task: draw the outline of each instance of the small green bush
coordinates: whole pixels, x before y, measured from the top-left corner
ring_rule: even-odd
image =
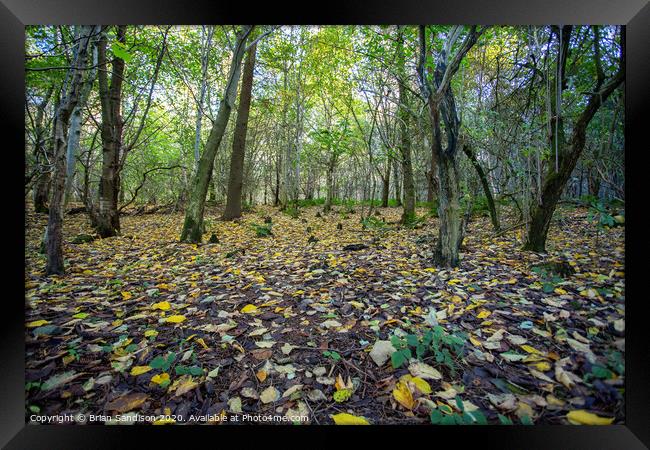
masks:
[[[252,227],[255,232],[257,237],[265,237],[272,236],[272,230],[271,232],[272,224],[258,225],[260,224],[254,223],[253,222]]]
[[[456,334],[447,333],[442,326],[437,325],[422,335],[409,334],[402,338],[395,336],[391,336],[391,342],[396,350],[391,356],[391,361],[394,368],[398,368],[409,361],[413,357],[413,350],[417,359],[421,360],[428,355],[433,355],[437,363],[447,366],[453,375],[455,375],[456,367],[452,353],[457,357],[462,357],[466,340],[466,334],[461,332]]]

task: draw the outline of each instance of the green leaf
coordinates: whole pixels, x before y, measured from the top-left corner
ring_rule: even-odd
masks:
[[[132,56],[126,49],[124,45],[125,44],[123,44],[119,42],[114,42],[111,48],[115,57],[122,59],[125,63],[127,63],[131,60]]]
[[[522,415],[520,418],[522,425],[533,425],[533,423],[530,417],[526,415]]]
[[[391,361],[393,368],[398,368],[402,366],[407,360],[403,352],[404,351],[399,350],[397,351],[392,353],[391,357]]]
[[[464,405],[460,396],[456,396],[455,401],[457,408],[462,412],[464,412]]]
[[[502,425],[513,425],[513,423],[511,419],[506,416],[502,415],[503,414],[498,414],[498,416],[499,420]]]

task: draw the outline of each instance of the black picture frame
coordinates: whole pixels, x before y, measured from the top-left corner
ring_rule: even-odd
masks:
[[[276,440],[306,446],[338,446],[353,433],[363,440],[379,436],[383,445],[415,445],[415,434],[428,447],[443,445],[443,438],[482,448],[543,448],[634,449],[650,447],[650,355],[643,304],[647,299],[642,295],[645,246],[639,245],[648,239],[641,235],[644,197],[642,182],[645,165],[640,160],[647,151],[647,140],[644,135],[650,76],[650,4],[645,0],[537,0],[533,2],[517,0],[457,0],[446,2],[408,0],[367,2],[335,1],[307,6],[266,2],[260,5],[233,1],[107,0],[0,0],[0,122],[6,129],[0,142],[6,163],[2,177],[5,184],[4,223],[10,227],[0,236],[0,242],[10,253],[4,257],[3,286],[11,286],[11,291],[4,289],[0,346],[0,444],[10,449],[127,447],[143,439],[148,447],[155,447],[151,439],[160,439],[171,447],[173,438],[187,446],[199,446],[199,434],[214,444],[224,444],[223,436],[234,437],[243,448],[252,446],[251,439]],[[24,259],[24,196],[19,192],[21,172],[16,169],[24,158],[24,26],[36,24],[77,24],[81,23],[194,24],[258,23],[263,24],[518,24],[621,24],[626,26],[627,58],[625,90],[626,106],[626,259],[627,323],[625,424],[599,427],[575,426],[399,427],[289,427],[256,426],[254,433],[238,427],[131,427],[43,425],[26,425],[24,417],[25,321],[24,303],[19,300],[24,293],[24,269],[16,262]]]

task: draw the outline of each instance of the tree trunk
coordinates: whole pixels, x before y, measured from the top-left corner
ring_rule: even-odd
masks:
[[[46,234],[47,261],[45,271],[47,275],[64,274],[63,241],[63,199],[66,168],[66,132],[68,128],[69,120],[73,110],[78,105],[80,87],[82,82],[83,72],[82,68],[86,65],[86,59],[90,37],[94,27],[90,26],[81,26],[79,48],[75,56],[73,68],[68,74],[62,96],[62,100],[56,112],[54,155],[54,170],[52,182],[52,193],[49,205],[49,213]]]
[[[393,161],[393,171],[394,191],[396,203],[398,207],[402,206],[402,188],[400,182],[398,161],[395,158]]]
[[[490,186],[487,177],[476,156],[469,144],[463,144],[463,152],[466,154],[477,173],[483,189],[484,194],[486,197],[492,224],[495,232],[500,232],[500,226],[494,200]]]
[[[49,196],[50,172],[48,161],[52,159],[52,154],[51,147],[45,144],[45,138],[46,130],[43,124],[45,110],[54,91],[54,87],[50,87],[47,92],[43,100],[38,106],[35,123],[35,137],[34,154],[38,171],[36,182],[33,188],[33,197],[35,212],[40,213],[48,213],[47,205]],[[54,110],[58,108],[58,103]]]
[[[451,58],[448,65],[446,50],[443,51],[436,65],[432,84],[428,77],[425,65],[426,53],[426,26],[420,26],[419,31],[420,50],[418,68],[422,92],[426,98],[432,123],[435,159],[438,169],[438,195],[439,237],[435,257],[437,264],[449,267],[459,266],[459,249],[462,242],[463,225],[460,208],[460,190],[457,163],[457,148],[460,123],[457,112],[451,82],[452,77],[456,73],[465,54],[473,47],[482,31],[478,32],[476,27],[472,27],[456,54]],[[443,149],[438,138],[441,134],[440,123],[441,115],[446,130],[447,146]],[[447,51],[453,46],[448,45]]]
[[[457,267],[459,264],[459,250],[462,239],[462,234],[461,211],[459,202],[460,194],[456,157],[443,154],[439,161],[438,167],[439,187],[438,195],[439,203],[438,211],[439,223],[439,230],[436,254],[435,258],[438,264],[449,267]]]
[[[384,208],[388,207],[390,188],[390,174],[391,170],[390,162],[388,162],[387,165],[385,176],[382,177],[382,199],[381,206]]]
[[[242,77],[242,85],[240,95],[236,122],[233,139],[233,145],[230,168],[227,198],[223,219],[230,220],[241,217],[242,213],[241,206],[242,200],[243,175],[245,152],[247,130],[251,99],[255,59],[256,45],[254,44],[249,50],[244,66]]]
[[[207,142],[198,164],[196,173],[193,179],[183,227],[180,239],[183,242],[200,243],[202,239],[203,223],[203,217],[206,197],[212,174],[216,154],[227,126],[237,90],[241,69],[241,61],[246,50],[245,45],[247,39],[253,28],[252,26],[245,26],[238,34],[229,72],[228,80],[220,106]]]
[[[107,37],[103,33],[99,40],[98,53],[99,65],[101,69],[98,73],[102,120],[101,132],[102,148],[102,168],[99,186],[99,205],[98,210],[91,213],[91,218],[100,237],[104,238],[118,235],[120,231],[118,204],[118,195],[120,183],[119,174],[120,151],[122,144],[122,137],[123,121],[121,115],[121,108],[122,86],[125,64],[123,58],[113,57],[111,79],[109,87],[106,68],[107,62],[106,57]],[[117,30],[117,41],[124,44],[126,32],[126,26],[120,25]]]
[[[75,158],[78,150],[81,134],[82,114],[81,116],[82,105],[85,104],[89,95],[97,73],[98,57],[97,49],[95,45],[96,40],[93,38],[91,44],[93,47],[93,69],[87,75],[81,87],[79,103],[73,111],[70,123],[70,129],[68,133],[68,139],[66,161],[67,168],[66,173],[64,206],[69,202],[72,191],[75,169]]]
[[[326,175],[327,192],[326,196],[326,200],[323,209],[324,212],[328,212],[331,211],[333,201],[334,181],[334,176],[335,160],[333,156],[332,156],[328,165]]]
[[[202,75],[199,101],[197,105],[197,113],[195,129],[195,138],[194,151],[195,165],[197,165],[200,158],[200,147],[203,109],[207,82],[207,71],[209,56],[209,52],[211,45],[212,38],[214,30],[213,26],[208,26],[207,35],[205,38],[205,45],[202,49],[203,53],[201,59]],[[202,30],[205,34],[205,25]]]

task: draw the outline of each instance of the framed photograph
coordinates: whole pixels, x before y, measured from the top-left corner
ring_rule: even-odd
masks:
[[[11,219],[5,239],[23,265],[7,263],[4,276],[19,293],[7,297],[3,331],[0,436],[7,449],[113,447],[141,438],[198,445],[196,431],[215,443],[227,435],[248,446],[255,438],[337,445],[353,436],[404,443],[415,434],[433,445],[442,437],[467,444],[501,448],[646,448],[650,443],[649,351],[642,308],[643,260],[642,212],[641,161],[647,95],[650,6],[642,0],[486,4],[472,0],[440,4],[411,1],[321,5],[312,13],[270,3],[262,8],[230,3],[126,2],[1,0],[2,97],[9,175],[24,166],[23,196],[17,192],[18,180],[9,181]],[[262,435],[236,425],[262,426]]]

